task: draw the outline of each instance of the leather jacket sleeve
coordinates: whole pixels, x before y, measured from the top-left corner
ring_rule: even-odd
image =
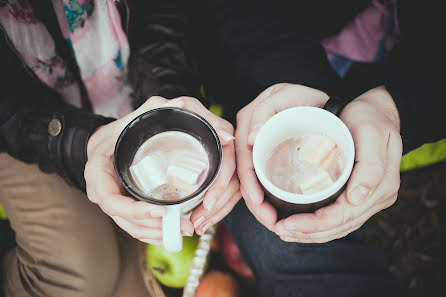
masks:
[[[89,136],[94,132],[96,128],[113,120],[95,115],[87,111],[78,109],[64,102],[59,94],[45,85],[32,74],[9,46],[3,30],[0,34],[0,52],[2,64],[0,68],[1,85],[0,104],[0,151],[5,152],[22,161],[30,163],[37,163],[43,172],[56,172],[63,177],[70,183],[83,190],[85,189],[85,182],[83,174],[86,161],[86,146]]]
[[[129,0],[130,18],[128,36],[131,52],[128,65],[128,80],[133,89],[133,107],[136,109],[150,97],[156,95],[164,97],[169,99],[185,95],[199,98],[199,82],[194,59],[191,53],[189,25],[190,20],[187,11],[188,2],[180,0],[160,1],[147,1]]]

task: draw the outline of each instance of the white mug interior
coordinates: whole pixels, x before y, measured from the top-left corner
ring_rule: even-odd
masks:
[[[285,110],[275,115],[264,124],[256,137],[253,148],[253,161],[256,174],[261,184],[272,194],[280,199],[291,203],[300,204],[305,204],[317,202],[325,199],[337,193],[346,183],[351,173],[353,167],[355,155],[355,150],[353,140],[350,132],[343,122],[335,115],[321,108],[304,106],[300,106]],[[281,189],[276,186],[267,178],[266,171],[268,158],[269,160],[275,147],[287,139],[303,132],[313,132],[319,132],[331,137],[337,144],[343,155],[344,168],[339,178],[329,187],[318,192],[307,194],[298,194],[289,192]]]

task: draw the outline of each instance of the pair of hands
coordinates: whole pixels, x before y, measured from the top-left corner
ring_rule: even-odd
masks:
[[[238,113],[236,137],[237,170],[241,185],[241,192],[249,209],[261,223],[274,232],[284,241],[307,243],[322,243],[343,237],[361,227],[371,216],[393,204],[396,200],[400,183],[399,171],[402,152],[402,141],[399,133],[400,129],[399,115],[393,100],[384,87],[375,88],[361,95],[346,106],[339,116],[351,132],[355,145],[355,165],[346,189],[334,203],[313,213],[293,215],[277,222],[277,211],[264,198],[263,192],[255,174],[252,158],[252,146],[259,129],[270,117],[283,110],[297,106],[310,106],[323,107],[329,97],[325,93],[305,86],[288,84],[277,84],[267,89]]]
[[[241,198],[241,194],[239,190],[239,181],[236,174],[234,139],[233,135],[234,129],[230,123],[214,115],[201,104],[197,99],[189,97],[182,97],[170,100],[155,96],[146,101],[141,107],[124,117],[100,128],[91,136],[87,145],[87,154],[88,160],[84,172],[86,183],[87,195],[91,202],[98,204],[101,209],[114,220],[116,224],[133,237],[147,243],[162,246],[162,217],[166,210],[164,206],[150,204],[143,201],[137,201],[125,195],[123,188],[118,179],[113,166],[113,154],[115,145],[122,130],[135,118],[141,114],[150,110],[163,107],[174,107],[188,109],[202,116],[213,126],[219,136],[222,146],[222,164],[218,175],[212,186],[206,193],[200,206],[193,211],[190,220],[181,218],[181,233],[186,236],[193,236],[194,230],[199,234],[203,234],[210,226],[215,224],[227,215]]]
[[[322,107],[329,98],[325,93],[305,86],[286,84],[277,84],[267,89],[238,113],[234,147],[233,136],[234,130],[231,124],[208,111],[197,99],[186,97],[169,100],[159,97],[152,97],[137,110],[123,118],[100,128],[90,138],[87,149],[88,160],[85,171],[85,177],[87,184],[87,195],[92,202],[96,203],[123,229],[135,238],[151,244],[162,245],[162,216],[165,211],[164,207],[137,201],[125,196],[113,168],[113,150],[119,134],[132,119],[149,110],[161,107],[176,107],[188,109],[201,115],[216,129],[223,146],[223,158],[220,172],[215,182],[205,195],[202,203],[192,214],[190,220],[182,219],[181,230],[183,235],[191,236],[195,230],[198,234],[203,234],[211,225],[215,224],[228,214],[243,195],[248,207],[258,221],[280,236],[282,240],[296,242],[325,242],[342,237],[357,229],[371,216],[395,202],[400,183],[399,168],[402,151],[402,145],[399,133],[399,116],[391,97],[383,87],[376,88],[362,95],[346,106],[340,117],[351,131],[356,147],[356,164],[346,190],[334,204],[320,209],[313,214],[297,214],[277,222],[277,211],[264,199],[262,190],[255,174],[252,159],[252,147],[257,133],[262,125],[275,114],[288,108],[302,105]],[[237,155],[237,175],[236,170],[235,155]]]

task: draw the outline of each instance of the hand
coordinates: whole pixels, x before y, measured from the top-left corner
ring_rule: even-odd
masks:
[[[165,212],[165,207],[151,204],[143,201],[137,201],[129,197],[123,195],[124,192],[113,167],[113,153],[116,142],[121,132],[126,126],[130,122],[139,115],[153,109],[163,107],[173,107],[184,108],[186,103],[184,99],[174,99],[169,101],[161,97],[152,97],[139,108],[126,116],[107,125],[100,127],[90,138],[87,145],[87,153],[88,161],[85,168],[84,174],[86,182],[87,196],[92,202],[98,204],[102,210],[112,218],[116,223],[119,226],[133,237],[147,243],[162,246],[162,217]],[[183,235],[192,236],[194,231],[192,223],[186,219],[181,219],[181,231]]]
[[[215,224],[225,217],[233,208],[237,202],[242,198],[239,189],[239,182],[235,172],[236,165],[235,160],[234,136],[233,138],[234,128],[230,123],[212,113],[201,104],[197,99],[189,97],[179,97],[185,101],[185,108],[199,114],[209,122],[218,133],[222,147],[222,160],[220,170],[216,179],[204,196],[203,202],[198,208],[194,210],[191,216],[191,221],[193,222],[196,232],[201,235],[211,226]]]
[[[284,83],[274,85],[270,87],[263,92],[254,100],[240,111],[237,115],[237,122],[236,139],[237,171],[241,186],[241,192],[245,200],[247,206],[256,218],[260,222],[272,231],[274,231],[277,218],[277,213],[273,206],[264,200],[264,195],[254,170],[252,155],[252,147],[256,136],[259,130],[264,123],[275,114],[288,108],[305,105],[310,106],[322,107],[328,99],[327,95],[321,91],[300,85],[288,84]]]
[[[322,243],[343,237],[359,228],[372,216],[382,210],[389,207],[396,201],[400,182],[400,175],[399,171],[402,152],[402,142],[399,132],[400,126],[398,112],[392,98],[384,87],[378,87],[363,94],[347,105],[343,111],[340,117],[351,131],[356,148],[355,165],[346,189],[335,203],[320,209],[312,214],[296,214],[277,223],[276,232],[283,240],[292,242],[315,243]]]

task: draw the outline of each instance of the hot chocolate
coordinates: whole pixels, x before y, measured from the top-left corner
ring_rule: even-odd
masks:
[[[273,184],[281,189],[291,193],[304,194],[312,193],[320,191],[330,186],[338,179],[342,172],[344,167],[342,158],[342,154],[337,145],[331,138],[321,133],[315,132],[303,132],[295,136],[284,141],[274,148],[272,154],[267,162],[266,173],[267,177]]]
[[[209,161],[207,153],[201,143],[194,137],[186,133],[177,131],[161,132],[144,142],[136,153],[131,166],[130,171],[135,182],[146,195],[159,200],[177,200],[185,197],[193,193],[199,188],[206,178],[209,168]]]

